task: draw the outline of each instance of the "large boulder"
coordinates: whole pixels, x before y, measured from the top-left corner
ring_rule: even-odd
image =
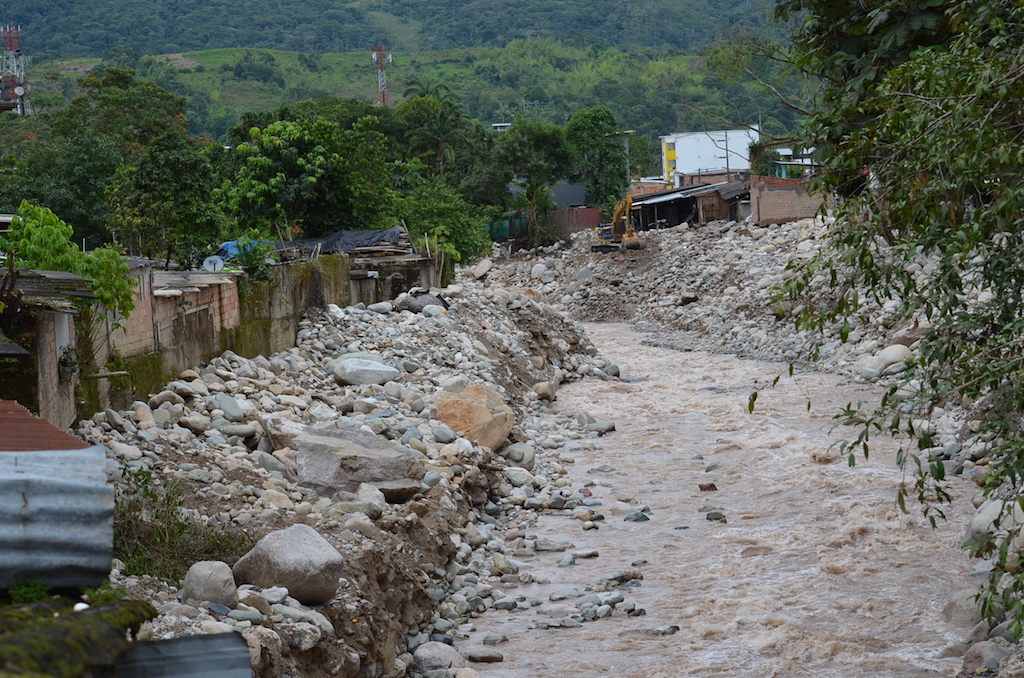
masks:
[[[220,561],[200,561],[190,567],[185,577],[182,588],[182,600],[187,604],[196,605],[206,601],[223,605],[233,609],[239,602],[236,586],[230,566]]]
[[[264,588],[279,586],[287,588],[291,596],[308,606],[325,603],[334,597],[344,565],[343,557],[331,544],[312,528],[303,524],[295,524],[287,528],[269,533],[235,564],[233,572],[236,581],[255,585]]]
[[[489,388],[479,383],[467,387],[460,392],[443,392],[436,401],[437,418],[454,430],[463,432],[466,438],[478,444],[496,450],[504,445],[515,422],[515,414],[499,395]]]
[[[408,447],[363,429],[360,423],[342,416],[328,426],[312,427],[266,416],[262,422],[273,444],[295,449],[296,471],[300,481],[309,485],[327,497],[339,491],[356,492],[362,482],[379,485],[387,497],[389,487],[418,487],[425,472],[420,455]]]
[[[232,422],[242,422],[245,418],[243,410],[237,399],[224,393],[218,393],[208,398],[208,405],[213,408],[220,409],[223,413],[224,418]]]
[[[453,647],[444,643],[435,641],[429,641],[416,647],[413,655],[415,668],[422,673],[433,670],[457,668],[467,667],[467,662],[464,656]]]
[[[400,311],[407,310],[416,313],[422,313],[425,307],[431,305],[438,305],[448,309],[449,303],[440,296],[422,292],[415,293],[402,293],[394,300],[395,308]]]
[[[335,366],[333,371],[334,377],[338,384],[348,385],[383,384],[399,377],[400,373],[396,368],[373,361],[356,358],[351,358],[342,361]]]
[[[483,278],[491,269],[493,265],[492,259],[486,258],[480,261],[472,270],[472,275],[477,279]]]

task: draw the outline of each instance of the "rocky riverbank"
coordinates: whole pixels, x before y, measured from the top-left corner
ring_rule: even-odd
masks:
[[[465,560],[468,545],[504,512],[493,499],[526,494],[538,448],[558,446],[557,437],[538,440],[522,423],[564,381],[582,378],[614,379],[615,367],[598,358],[578,327],[537,300],[534,292],[509,289],[470,291],[453,286],[440,297],[409,296],[367,308],[335,308],[303,322],[295,348],[272,356],[246,359],[229,352],[169,383],[166,389],[122,412],[107,410],[80,424],[77,435],[112,449],[121,493],[137,491],[130,479],[141,470],[151,473],[155,491],[174,483],[183,489],[185,514],[200,524],[247,536],[255,546],[236,563],[202,562],[193,565],[180,588],[175,583],[113,570],[111,583],[154,603],[161,615],[143,627],[142,638],[164,638],[238,630],[247,641],[257,675],[399,676],[428,665],[429,646],[413,659],[424,633],[442,633],[434,610],[453,587],[452,564]],[[584,422],[577,435],[596,435],[608,425]],[[559,501],[565,506],[571,493],[558,488]]]
[[[610,496],[599,463],[592,481],[572,472],[577,457],[616,440],[614,414],[553,408],[561,384],[588,378],[623,385],[616,365],[599,356],[575,320],[618,320],[647,330],[650,345],[795,361],[814,343],[822,344],[818,368],[838,372],[860,385],[894,378],[916,346],[913,332],[892,322],[896,309],[865,306],[849,343],[796,332],[770,301],[791,257],[808,257],[821,246],[822,222],[809,220],[765,229],[730,222],[645,233],[643,251],[591,254],[586,233],[570,244],[481,262],[447,289],[366,307],[333,308],[305,319],[293,350],[248,360],[230,352],[182,374],[164,390],[122,412],[107,410],[80,424],[78,435],[111,448],[122,493],[136,492],[138,472],[150,472],[154,488],[182,487],[185,514],[197,523],[247,538],[241,559],[194,563],[182,584],[114,569],[111,582],[155,604],[161,615],[143,627],[142,636],[156,638],[233,631],[245,637],[257,675],[471,677],[504,659],[505,633],[487,631],[494,614],[521,615],[530,627],[560,632],[645,617],[643,563],[577,545],[574,538],[539,532],[538,524],[551,517],[572,521],[579,534],[597,533],[609,520],[639,526],[651,521],[653,500],[643,496]],[[933,416],[937,456],[968,481],[983,481],[987,442],[971,432],[968,413],[952,410]],[[945,651],[960,654],[978,640],[983,665],[1003,652],[1007,627],[980,624]],[[653,620],[622,630],[655,639],[680,630],[672,619]],[[707,524],[730,521],[728,508],[705,502]],[[588,578],[560,586],[561,572],[586,572]],[[951,615],[972,615],[959,598],[947,602]],[[701,480],[700,493],[716,491],[714,476]],[[726,394],[744,406],[748,391]],[[771,381],[765,377],[744,387],[757,390]]]

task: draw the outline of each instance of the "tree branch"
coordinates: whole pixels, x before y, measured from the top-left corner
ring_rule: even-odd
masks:
[[[772,92],[784,106],[801,114],[809,116],[813,113],[791,102],[780,93],[777,88],[763,80],[747,67],[744,65],[743,69],[749,76],[753,78],[761,85]]]
[[[758,132],[761,136],[765,137],[774,144],[780,144],[791,143],[799,140],[799,138],[794,136],[780,137],[769,134],[763,131],[757,127],[749,124],[736,122],[719,114],[707,110],[688,101],[682,101],[683,104],[701,113],[718,119],[730,125],[746,128]]]

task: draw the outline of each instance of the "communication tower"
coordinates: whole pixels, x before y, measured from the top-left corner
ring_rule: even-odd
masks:
[[[30,112],[27,91],[25,84],[25,64],[26,60],[21,49],[21,33],[20,26],[4,26],[0,28],[3,51],[0,57],[0,110],[12,110],[21,115]]]
[[[387,107],[387,88],[385,68],[385,64],[393,63],[393,59],[391,53],[386,53],[387,47],[378,42],[375,47],[372,53],[372,58],[377,67],[378,75],[378,104],[383,107]]]

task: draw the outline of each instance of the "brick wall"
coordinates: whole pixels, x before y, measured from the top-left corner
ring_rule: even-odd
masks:
[[[751,180],[750,197],[753,222],[758,225],[788,222],[815,216],[825,201],[825,196],[808,192],[807,185],[803,180],[761,176],[753,176]]]
[[[110,331],[110,346],[124,356],[135,356],[158,351],[165,351],[175,347],[181,338],[175,336],[175,327],[183,317],[193,313],[206,312],[212,316],[212,330],[217,334],[220,330],[236,326],[240,321],[239,301],[237,285],[233,282],[213,285],[192,292],[186,291],[179,296],[163,297],[154,297],[152,291],[151,268],[141,268],[132,273],[140,281],[135,291],[135,308],[129,317],[120,321],[121,326]],[[217,336],[213,336],[211,342],[217,344]]]

